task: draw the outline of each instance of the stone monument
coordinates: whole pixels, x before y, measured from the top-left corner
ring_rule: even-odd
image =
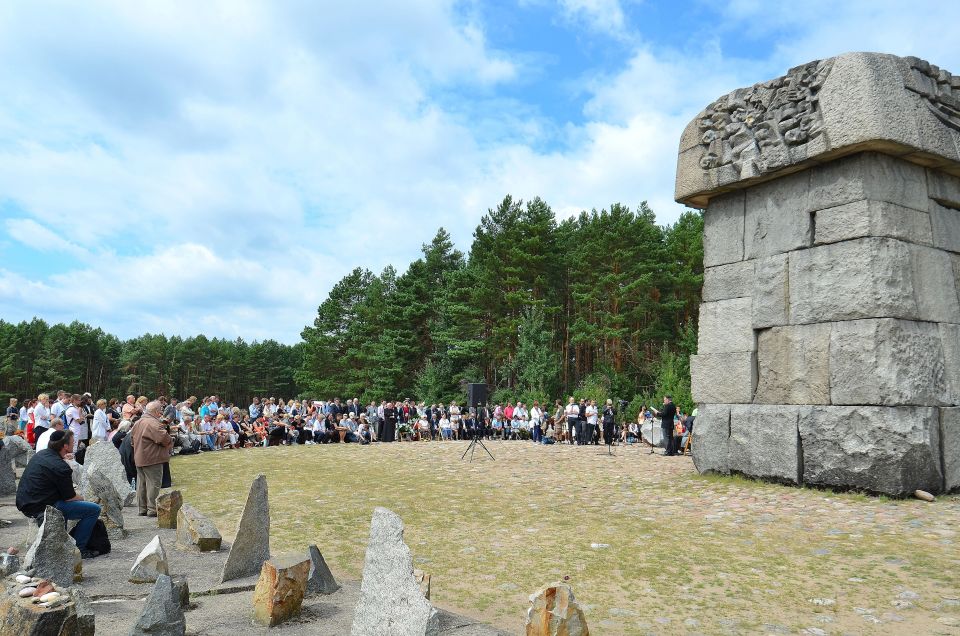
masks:
[[[935,493],[960,489],[960,78],[921,59],[871,53],[850,53],[796,67],[782,77],[731,92],[712,103],[687,126],[681,138],[675,196],[678,202],[704,209],[704,288],[700,311],[698,352],[691,360],[693,398],[701,406],[693,433],[693,458],[698,471],[742,474],[776,481],[905,495],[919,489]]]

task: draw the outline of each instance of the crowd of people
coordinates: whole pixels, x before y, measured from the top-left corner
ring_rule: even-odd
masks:
[[[662,409],[642,407],[635,422],[618,422],[612,399],[599,406],[595,400],[569,398],[565,406],[559,399],[551,406],[534,401],[529,407],[523,402],[473,406],[416,402],[409,399],[361,404],[359,399],[293,400],[254,397],[246,408],[223,402],[216,395],[182,400],[129,395],[123,402],[59,391],[54,401],[46,393],[21,404],[13,397],[6,412],[3,435],[21,435],[37,451],[22,474],[17,493],[17,507],[26,515],[40,522],[47,505],[56,507],[68,519],[78,519],[74,538],[85,559],[99,555],[87,545],[101,509],[97,503],[84,501],[74,490],[73,465],[84,462],[87,449],[98,443],[111,443],[118,449],[130,483],[136,487],[139,515],[156,516],[155,500],[161,488],[170,486],[169,458],[173,455],[275,445],[346,443],[370,444],[403,441],[448,441],[473,439],[526,440],[545,445],[565,443],[580,445],[642,442],[645,424],[660,417],[664,455],[682,454],[694,424],[696,409],[690,417],[678,411],[667,395]]]

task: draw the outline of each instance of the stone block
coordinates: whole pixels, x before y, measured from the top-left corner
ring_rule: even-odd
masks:
[[[751,296],[754,282],[754,261],[750,260],[707,268],[704,271],[704,279],[702,291],[702,300],[706,302]]]
[[[81,555],[73,539],[68,533],[63,515],[55,507],[47,506],[44,515],[42,524],[33,543],[28,550],[24,559],[24,568],[33,570],[36,577],[48,579],[60,587],[70,587],[82,566]]]
[[[273,627],[286,621],[300,613],[303,599],[306,591],[310,564],[310,560],[302,555],[282,555],[263,562],[260,575],[253,594],[254,621],[261,625]]]
[[[934,200],[930,200],[930,217],[933,235],[933,242],[936,247],[954,252],[960,252],[960,207],[948,207]]]
[[[164,491],[156,498],[156,504],[158,528],[165,529],[175,529],[177,526],[177,519],[179,511],[184,502],[180,490]]]
[[[72,596],[73,587],[70,596],[64,591],[60,601],[48,608],[42,608],[32,603],[33,598],[20,598],[17,593],[23,586],[18,584],[8,585],[0,590],[0,636],[92,636],[90,617],[84,615],[82,622],[78,614],[77,605]]]
[[[151,583],[156,581],[160,574],[170,575],[169,568],[166,554],[159,536],[155,536],[140,553],[131,569],[129,579],[132,583]]]
[[[757,366],[757,385],[754,402],[768,404],[830,404],[830,349],[831,327],[829,323],[778,327],[761,331],[758,336]]]
[[[817,166],[810,171],[810,205],[812,210],[821,210],[862,200],[888,203],[925,212],[928,198],[925,168],[896,157],[874,152],[865,152]]]
[[[805,484],[845,488],[849,487],[896,496],[906,496],[919,489],[934,493],[941,492],[944,477],[941,471],[938,409],[925,407],[841,406],[801,407],[799,425],[803,456],[803,479]]]
[[[124,528],[123,507],[122,495],[118,493],[114,485],[103,470],[98,468],[85,471],[77,492],[86,500],[99,504],[101,508],[101,517],[112,540],[125,538],[127,533]]]
[[[830,339],[830,394],[834,405],[856,405],[860,404],[937,406],[950,404],[944,366],[944,359],[940,331],[934,323],[886,319],[870,319],[833,323]]]
[[[308,552],[311,564],[307,587],[307,591],[322,594],[331,594],[340,589],[340,585],[336,583],[335,579],[325,561],[321,553],[316,545],[309,545]]]
[[[815,244],[825,244],[866,237],[890,237],[930,246],[933,241],[929,214],[921,211],[886,202],[863,200],[818,211],[815,214]]]
[[[790,319],[789,304],[788,266],[789,260],[788,254],[780,254],[756,260],[752,297],[752,328],[757,329],[788,324]]]
[[[940,410],[940,429],[942,448],[945,492],[955,492],[960,491],[960,408],[945,408]]]
[[[789,302],[791,323],[798,324],[880,317],[915,319],[919,317],[915,299],[910,245],[897,240],[882,238],[865,238],[816,247],[791,253],[789,261]]]
[[[162,573],[158,578],[144,605],[144,609],[130,633],[130,636],[183,636],[186,632],[186,624],[183,610],[178,596],[173,587],[171,577]]]
[[[96,631],[95,624],[95,616],[91,602],[81,586],[74,586],[69,589],[69,594],[74,604],[76,615],[76,636],[94,636]]]
[[[800,482],[801,465],[798,431],[799,407],[779,405],[730,405],[729,471],[757,478],[795,484]],[[699,424],[699,416],[694,428]]]
[[[927,169],[927,174],[928,194],[930,198],[944,205],[951,206],[960,206],[960,178],[945,173],[939,170],[933,169]]]
[[[413,575],[412,555],[403,540],[403,524],[399,516],[384,508],[379,507],[374,510],[358,600],[351,629],[351,636],[407,635],[412,636],[434,636],[440,633],[440,623],[438,613],[424,597]]]
[[[752,298],[736,298],[726,300],[701,303],[700,308],[699,319],[698,354],[746,352],[755,351],[756,345],[752,327]]]
[[[703,236],[704,266],[708,267],[737,262],[744,260],[744,231],[745,199],[743,191],[714,197],[704,213],[704,232]]]
[[[202,552],[219,550],[222,542],[222,537],[215,525],[198,511],[188,504],[183,504],[178,513],[176,533],[178,543],[181,547],[196,549]]]
[[[960,324],[952,324],[942,323],[938,325],[940,335],[944,364],[944,374],[947,387],[947,401],[952,405],[960,405]]]
[[[97,443],[88,447],[85,453],[83,466],[88,475],[93,472],[102,472],[110,481],[126,507],[134,502],[135,492],[128,481],[119,451],[112,443]]]
[[[812,223],[809,211],[809,171],[804,171],[746,189],[744,232],[745,258],[752,259],[786,252],[810,246],[813,241]]]
[[[254,575],[261,571],[262,563],[270,557],[270,520],[268,490],[265,475],[259,474],[253,481],[238,524],[235,538],[222,571],[221,582]]]
[[[531,606],[528,610],[524,632],[526,636],[589,636],[589,631],[584,613],[574,597],[571,586],[558,582],[541,589],[530,596]]]
[[[917,309],[917,314],[920,320],[939,322],[960,323],[960,303],[956,294],[949,293],[956,286],[951,255],[941,250],[917,245],[910,245],[913,291]]]
[[[735,353],[692,355],[690,360],[692,393],[695,403],[752,403],[757,380],[756,375],[756,354],[747,352]]]
[[[701,404],[694,425],[691,450],[695,467],[701,473],[712,473],[729,474],[729,445],[731,424],[730,420],[731,406],[724,404]]]

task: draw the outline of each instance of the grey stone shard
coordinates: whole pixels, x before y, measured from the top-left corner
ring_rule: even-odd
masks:
[[[706,268],[704,272],[704,281],[701,299],[705,302],[751,296],[755,274],[754,269],[755,261],[752,260]]]
[[[171,575],[172,585],[174,594],[178,599],[180,605],[185,612],[190,608],[190,593],[188,579],[186,575]]]
[[[798,430],[799,407],[779,405],[730,405],[729,471],[759,478],[795,484],[800,483],[800,470],[801,466]],[[699,416],[695,428],[699,425]]]
[[[818,324],[777,327],[761,331],[758,337],[758,374],[755,402],[770,404],[830,404],[830,363],[831,324],[827,323]]]
[[[948,405],[950,401],[945,373],[940,331],[935,323],[890,319],[869,319],[834,323],[830,337],[830,379],[832,403],[836,405],[920,405],[933,406]]]
[[[101,471],[110,481],[123,501],[124,506],[132,505],[136,493],[131,487],[126,475],[119,451],[113,444],[100,442],[87,448],[84,459],[84,466],[86,473]]]
[[[753,400],[754,391],[757,383],[756,370],[756,353],[744,352],[742,353],[727,353],[692,355],[690,359],[691,381],[692,393],[695,403],[749,403]]]
[[[694,464],[698,471],[702,473],[709,472],[713,473],[730,474],[729,446],[731,421],[730,422],[731,406],[723,404],[702,404],[699,408],[699,412],[694,424],[691,447]]]
[[[101,516],[112,539],[118,539],[127,536],[124,528],[123,507],[123,501],[113,484],[102,470],[97,469],[84,472],[80,485],[79,493],[85,500],[97,503],[101,506]]]
[[[698,354],[750,352],[757,350],[752,327],[751,309],[752,298],[735,298],[726,300],[702,303],[700,307],[698,342]]]
[[[960,407],[940,409],[941,438],[943,450],[944,490],[948,492],[955,492],[960,491]]]
[[[91,602],[82,587],[75,585],[69,589],[70,596],[74,603],[76,614],[77,624],[77,628],[76,632],[77,636],[94,636],[95,632],[95,617]]]
[[[403,523],[399,516],[387,509],[379,507],[374,510],[361,584],[360,597],[357,603],[351,630],[351,636],[414,636],[439,634],[440,626],[438,613],[424,597],[414,577],[412,559],[409,549],[403,541]]]
[[[73,539],[67,532],[64,517],[56,508],[47,505],[42,524],[35,540],[26,553],[24,560],[24,568],[34,570],[34,576],[48,579],[62,587],[68,587],[73,584],[75,572],[80,561],[80,553]]]
[[[310,545],[308,549],[311,562],[309,577],[307,583],[307,591],[327,595],[335,592],[341,587],[336,582],[325,561],[321,553],[316,545]]]
[[[16,474],[13,465],[24,466],[35,453],[21,436],[11,435],[0,440],[0,477],[0,496],[16,494]]]
[[[221,582],[254,575],[260,573],[264,561],[270,558],[269,536],[270,530],[270,520],[267,482],[265,475],[259,474],[253,481],[238,524],[235,538],[222,571]]]
[[[142,583],[155,582],[160,574],[170,575],[166,553],[158,534],[154,537],[140,553],[131,569],[129,580],[135,583]]]
[[[183,636],[186,631],[186,624],[183,610],[179,599],[174,591],[170,576],[161,573],[157,579],[140,616],[130,632],[130,636]]]
[[[5,552],[0,555],[0,577],[8,576],[19,571],[21,566],[19,556],[15,554],[10,554]]]
[[[839,487],[850,487],[897,496],[906,496],[918,489],[934,493],[941,492],[943,484],[940,458],[939,409],[919,407],[847,406],[815,406],[801,408],[799,425],[803,454],[803,479],[805,484]]]

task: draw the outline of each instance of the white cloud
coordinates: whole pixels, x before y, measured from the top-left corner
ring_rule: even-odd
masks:
[[[626,19],[620,0],[559,0],[559,3],[568,19],[584,22],[587,26],[598,31],[619,36],[625,35],[627,28]]]

